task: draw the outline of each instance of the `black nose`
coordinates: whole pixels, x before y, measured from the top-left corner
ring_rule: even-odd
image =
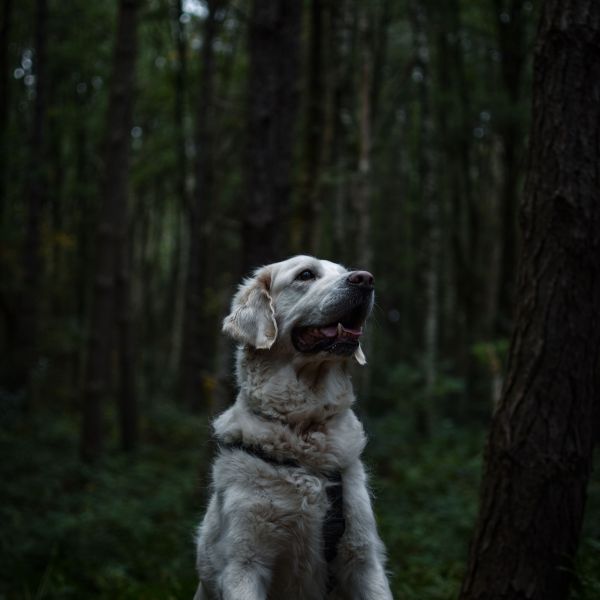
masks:
[[[374,277],[370,272],[366,271],[353,271],[348,275],[347,279],[348,283],[362,288],[369,289],[373,289],[374,283]]]

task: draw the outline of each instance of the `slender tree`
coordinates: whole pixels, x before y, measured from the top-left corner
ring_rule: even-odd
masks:
[[[316,254],[321,233],[321,207],[320,186],[321,172],[323,163],[325,114],[324,80],[325,70],[324,31],[325,0],[311,0],[309,8],[309,33],[307,63],[307,83],[303,149],[303,178],[300,201],[302,230],[301,235],[301,247],[302,251]]]
[[[418,84],[419,90],[420,112],[418,158],[419,187],[423,205],[424,237],[424,299],[425,315],[423,337],[423,366],[425,378],[424,401],[417,409],[417,427],[420,433],[426,435],[430,435],[435,419],[435,388],[437,377],[439,322],[439,272],[440,218],[439,193],[436,189],[435,156],[435,146],[431,92],[433,85],[433,75],[430,66],[427,14],[421,3],[413,2],[410,8],[414,42],[415,63],[419,68],[423,78]]]
[[[373,63],[371,35],[368,5],[363,5],[360,9],[358,17],[360,61],[357,96],[358,100],[358,141],[357,184],[354,193],[354,204],[358,223],[356,244],[357,248],[357,255],[356,259],[361,268],[371,268],[373,260],[371,233],[372,187],[372,109],[371,105],[372,95],[372,79]]]
[[[126,452],[131,452],[135,450],[138,440],[138,407],[135,383],[135,354],[133,320],[131,301],[132,276],[131,271],[131,235],[127,211],[125,210],[121,227],[120,237],[115,258],[116,262],[115,285],[116,328],[118,343],[117,347],[119,360],[118,366],[119,374],[119,384],[117,393],[120,431],[120,441],[121,449]]]
[[[35,74],[35,94],[29,156],[30,160],[26,194],[26,226],[23,253],[23,291],[19,312],[19,333],[20,349],[15,371],[16,386],[21,387],[30,383],[32,371],[37,356],[39,324],[41,308],[40,295],[43,272],[43,264],[41,252],[41,232],[42,212],[46,200],[45,151],[47,123],[47,36],[48,10],[47,0],[37,0],[35,4],[35,52],[34,56]]]
[[[197,409],[201,403],[203,391],[202,381],[207,367],[206,345],[207,323],[204,307],[205,289],[208,282],[206,277],[208,262],[206,255],[206,227],[215,193],[214,166],[213,158],[215,137],[215,98],[216,62],[215,43],[223,13],[224,4],[223,0],[209,0],[205,24],[203,44],[201,57],[202,67],[199,98],[196,115],[196,132],[195,187],[192,201],[189,208],[189,247],[182,341],[182,389],[184,402],[190,407]]]
[[[521,214],[523,241],[518,279],[517,312],[502,397],[493,418],[487,451],[479,514],[460,600],[566,600],[583,517],[592,456],[594,415],[598,415],[600,339],[600,198],[599,144],[600,134],[600,63],[597,43],[600,38],[600,4],[594,0],[546,0],[543,6],[535,53],[532,127],[527,178]]]
[[[462,4],[457,0],[449,0],[438,6],[438,21],[442,29],[440,40],[445,40],[439,47],[439,82],[441,89],[454,88],[447,115],[438,114],[442,132],[441,136],[448,164],[449,208],[451,233],[450,239],[458,321],[455,333],[452,337],[452,347],[457,349],[460,367],[465,379],[465,392],[462,399],[463,411],[475,393],[475,363],[472,350],[478,333],[480,309],[481,271],[481,204],[473,192],[471,169],[473,159],[472,142],[471,89],[468,82],[463,46],[460,42],[463,27]],[[449,27],[453,38],[451,43],[444,31],[445,27]]]
[[[282,258],[288,246],[290,202],[292,187],[292,157],[298,100],[299,52],[302,9],[302,3],[283,0],[253,0],[249,26],[249,74],[247,104],[247,143],[245,163],[246,188],[245,195],[245,212],[243,220],[243,270]]]
[[[102,407],[110,389],[112,352],[115,347],[116,294],[117,276],[121,268],[120,261],[127,249],[127,205],[132,115],[137,47],[138,0],[119,0],[119,6],[112,78],[106,120],[107,124],[104,151],[104,162],[101,186],[101,207],[96,230],[96,255],[94,288],[83,396],[83,416],[81,446],[82,457],[87,460],[93,460],[99,457],[102,451],[103,434],[102,423]],[[129,310],[124,304],[130,301],[122,295],[119,299],[122,314]],[[123,419],[123,410],[127,410],[121,401],[119,406]],[[136,400],[132,395],[124,401],[132,403]],[[133,389],[132,385],[123,383],[127,389]]]
[[[0,125],[0,222],[1,224],[4,216],[5,202],[6,178],[7,145],[7,135],[9,111],[9,44],[12,22],[13,0],[3,0],[0,15]]]
[[[501,59],[501,77],[504,88],[506,107],[500,117],[499,132],[502,142],[501,216],[501,236],[500,241],[501,247],[499,281],[498,289],[499,293],[496,332],[504,336],[508,335],[508,324],[512,323],[516,265],[518,188],[522,172],[521,164],[524,147],[521,134],[523,128],[521,112],[523,75],[527,59],[527,49],[525,41],[527,23],[523,17],[525,0],[492,0]]]
[[[185,120],[188,70],[187,63],[187,41],[185,28],[183,2],[182,0],[176,0],[176,8],[173,12],[173,19],[174,41],[177,60],[174,77],[173,110],[177,162],[176,185],[177,194],[184,208],[188,209],[187,178],[188,174],[187,170],[188,164],[186,145]]]
[[[188,86],[188,47],[184,16],[183,0],[177,0],[173,12],[173,35],[177,60],[174,79],[173,108],[173,121],[176,149],[176,179],[175,183],[177,198],[175,209],[174,223],[176,231],[174,239],[171,263],[171,272],[166,301],[164,305],[165,315],[170,322],[172,334],[169,353],[170,372],[177,372],[180,361],[183,310],[185,293],[182,293],[185,286],[185,245],[183,241],[185,233],[183,229],[185,216],[191,208],[188,190],[189,162],[187,154],[186,113]]]

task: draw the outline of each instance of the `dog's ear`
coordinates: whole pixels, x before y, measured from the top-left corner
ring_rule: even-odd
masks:
[[[360,344],[356,350],[353,355],[358,364],[362,366],[366,364],[366,357],[364,353]]]
[[[240,343],[250,345],[258,349],[270,349],[276,339],[278,331],[271,295],[270,297],[271,273],[267,268],[257,270],[253,277],[245,280],[232,300],[231,312],[223,321],[223,331]]]

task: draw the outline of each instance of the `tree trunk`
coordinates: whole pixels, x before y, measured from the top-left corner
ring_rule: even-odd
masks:
[[[184,209],[188,210],[187,177],[187,161],[185,126],[186,89],[187,73],[187,48],[185,26],[182,18],[184,13],[183,6],[183,0],[177,0],[173,18],[173,23],[177,60],[174,84],[174,122],[177,162],[176,187],[177,195]]]
[[[523,12],[524,0],[492,0],[497,25],[498,43],[501,55],[501,72],[508,105],[507,114],[499,125],[499,133],[502,140],[502,173],[501,248],[499,294],[496,333],[503,336],[508,336],[509,326],[512,322],[515,281],[517,244],[517,212],[521,157],[523,148],[522,135],[523,128],[520,117],[521,89],[522,76],[527,56],[525,41],[525,23]]]
[[[47,93],[47,31],[48,11],[47,0],[37,0],[35,6],[35,53],[34,58],[36,83],[32,130],[30,146],[27,190],[26,227],[23,254],[23,292],[20,303],[19,326],[20,349],[16,367],[16,387],[29,386],[29,396],[32,391],[30,383],[37,356],[38,329],[41,305],[40,296],[43,267],[41,252],[41,224],[43,207],[46,200],[46,178],[44,170],[45,160]]]
[[[310,25],[307,61],[308,65],[306,110],[304,128],[305,133],[303,150],[304,156],[303,181],[301,192],[301,222],[302,226],[301,245],[301,253],[318,254],[318,245],[321,235],[321,212],[320,179],[323,160],[325,115],[324,108],[324,86],[323,77],[324,71],[323,40],[324,0],[311,0],[309,21]]]
[[[430,50],[426,31],[428,30],[427,15],[423,6],[416,2],[411,5],[411,17],[414,40],[415,63],[420,67],[423,78],[419,83],[420,117],[418,156],[420,187],[420,195],[423,205],[423,221],[425,226],[424,241],[424,306],[425,316],[423,334],[423,367],[425,383],[423,403],[417,407],[417,428],[420,434],[429,436],[434,426],[435,416],[435,388],[437,380],[439,313],[439,257],[440,235],[439,220],[440,216],[439,199],[440,194],[435,188],[435,147],[432,102],[431,97],[432,75],[429,62]]]
[[[10,111],[9,94],[9,44],[12,21],[13,0],[3,0],[2,5],[0,18],[2,19],[0,23],[0,224],[2,223],[5,215],[5,197],[7,168],[7,158],[8,154],[7,141],[9,115]]]
[[[356,261],[360,268],[367,269],[372,267],[373,258],[371,236],[371,221],[372,201],[371,178],[372,114],[371,105],[372,53],[368,17],[368,6],[360,7],[359,22],[360,70],[358,86],[358,144],[357,183],[354,195],[354,201],[358,224],[356,243],[357,247]]]
[[[116,298],[115,305],[117,310],[116,319],[118,338],[119,371],[118,404],[121,449],[126,452],[131,452],[135,450],[138,442],[138,411],[135,381],[135,357],[133,323],[131,305],[131,234],[126,215],[124,227],[125,231],[117,248],[116,265]]]
[[[245,213],[243,223],[243,267],[245,271],[252,267],[282,259],[288,247],[293,145],[298,99],[298,69],[302,3],[283,0],[253,0],[249,36],[249,75],[248,92]]]
[[[173,248],[171,254],[170,279],[164,305],[164,314],[172,333],[168,352],[170,373],[178,373],[181,362],[181,338],[183,331],[183,308],[185,304],[185,283],[186,273],[184,269],[186,262],[185,250],[186,246],[181,237],[188,234],[183,230],[186,223],[185,219],[190,209],[190,200],[188,190],[188,167],[186,126],[185,125],[188,69],[187,68],[187,41],[185,27],[182,17],[184,13],[182,0],[177,0],[173,16],[173,25],[177,63],[174,82],[174,124],[177,159],[176,193],[179,201],[174,208],[173,222],[174,236]]]
[[[83,458],[90,461],[99,457],[102,451],[103,434],[102,427],[102,405],[109,391],[111,375],[111,357],[114,346],[115,301],[118,258],[117,250],[124,241],[127,231],[127,199],[129,172],[130,142],[137,47],[137,24],[138,0],[120,0],[115,51],[107,117],[107,137],[104,148],[104,169],[101,185],[102,204],[97,224],[94,293],[88,344],[84,387],[81,450]]]
[[[214,163],[213,159],[215,136],[214,130],[215,110],[215,54],[214,47],[224,4],[222,0],[210,0],[208,4],[208,13],[205,24],[202,54],[202,71],[200,85],[200,96],[196,119],[196,143],[195,182],[194,194],[189,213],[189,251],[187,268],[186,299],[184,311],[182,345],[182,391],[184,404],[193,409],[198,409],[203,403],[203,378],[209,365],[206,349],[207,345],[207,321],[204,306],[205,286],[207,285],[206,228],[211,206],[214,202],[215,189],[214,180]]]
[[[347,216],[345,178],[341,176],[345,168],[344,156],[345,133],[341,115],[346,94],[351,93],[348,72],[354,65],[345,47],[346,33],[345,15],[348,11],[347,0],[328,3],[326,27],[327,52],[328,58],[325,80],[326,86],[326,122],[324,134],[324,167],[330,175],[330,183],[324,191],[329,204],[333,204],[331,211],[333,224],[332,239],[330,251],[333,256],[339,257],[341,261],[347,260]]]
[[[446,94],[436,94],[437,121],[440,134],[439,138],[447,163],[440,172],[446,174],[447,180],[437,193],[447,193],[449,208],[449,248],[452,258],[452,292],[455,296],[456,307],[445,327],[462,376],[466,382],[459,407],[459,412],[466,413],[474,394],[475,365],[472,349],[478,330],[476,320],[481,313],[480,306],[481,285],[479,281],[481,269],[480,226],[480,210],[472,190],[471,174],[473,153],[471,148],[472,130],[470,107],[471,102],[461,39],[462,23],[461,4],[455,0],[449,0],[436,7],[435,18],[438,26],[437,37],[438,57],[437,82],[440,89],[450,91]]]
[[[494,416],[487,448],[480,511],[460,600],[566,600],[582,522],[592,457],[594,416],[600,395],[598,367],[600,355],[600,199],[599,145],[600,133],[600,4],[594,0],[547,0],[543,7],[535,54],[533,116],[527,180],[521,214],[523,240],[518,281],[517,314],[503,396]]]

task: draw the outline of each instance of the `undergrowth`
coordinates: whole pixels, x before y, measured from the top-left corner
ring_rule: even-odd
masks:
[[[78,422],[69,415],[50,414],[28,417],[26,425],[6,427],[0,435],[1,466],[0,513],[0,600],[98,599],[103,600],[190,600],[195,589],[193,533],[205,506],[209,456],[206,420],[165,408],[153,411],[144,424],[144,442],[139,453],[132,457],[120,454],[113,448],[107,448],[107,457],[91,468],[80,463],[77,456]],[[481,463],[482,429],[458,427],[447,421],[436,428],[436,434],[426,441],[409,433],[400,416],[388,416],[367,422],[370,439],[366,460],[369,468],[380,532],[387,547],[394,595],[399,600],[449,600],[457,597],[476,511]],[[597,600],[600,596],[600,483],[597,474],[591,483],[585,530],[577,562],[573,599]]]

